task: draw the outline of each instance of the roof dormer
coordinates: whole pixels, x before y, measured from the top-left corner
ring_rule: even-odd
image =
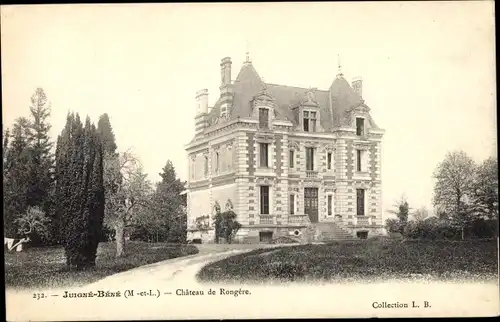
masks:
[[[307,90],[301,103],[294,107],[294,108],[298,114],[299,126],[298,124],[297,130],[305,132],[325,132],[321,124],[321,119],[320,106],[316,99],[316,93],[317,89],[311,88]]]
[[[270,130],[272,127],[272,123],[275,118],[276,114],[275,110],[276,106],[274,97],[268,93],[266,84],[262,82],[262,90],[258,94],[254,96],[251,102],[252,110],[252,118],[259,119],[259,128],[263,130]]]

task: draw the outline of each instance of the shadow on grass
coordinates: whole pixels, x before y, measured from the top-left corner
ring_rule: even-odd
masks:
[[[83,271],[70,271],[66,270],[64,251],[62,247],[54,247],[32,248],[20,253],[5,253],[5,288],[22,289],[45,289],[65,287],[76,287],[91,283],[110,275],[128,270],[137,267],[165,260],[194,254],[198,253],[198,249],[191,245],[169,244],[161,243],[127,242],[127,256],[120,258],[116,258],[115,242],[99,243],[95,268]]]

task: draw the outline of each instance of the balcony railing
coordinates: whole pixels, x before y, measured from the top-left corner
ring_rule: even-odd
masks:
[[[288,223],[290,224],[303,225],[307,225],[309,222],[310,224],[309,216],[307,215],[289,215],[288,218]]]
[[[262,224],[274,224],[274,217],[271,215],[260,215],[259,218],[259,223]]]
[[[306,177],[309,178],[317,178],[318,176],[318,172],[316,171],[310,170],[306,170]]]
[[[362,226],[368,226],[372,225],[372,217],[370,216],[357,216],[357,220],[356,224]]]

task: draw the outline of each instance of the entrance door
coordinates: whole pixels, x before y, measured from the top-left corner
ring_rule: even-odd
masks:
[[[304,213],[308,215],[309,215],[310,221],[313,223],[318,222],[318,188],[305,188],[304,191]]]

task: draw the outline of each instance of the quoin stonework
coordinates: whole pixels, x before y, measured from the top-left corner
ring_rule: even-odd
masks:
[[[189,176],[187,188],[188,240],[206,243],[214,242],[213,215],[216,202],[222,207],[232,207],[242,225],[234,240],[242,242],[266,242],[284,236],[304,242],[371,237],[384,233],[382,217],[381,164],[381,144],[384,131],[377,126],[370,114],[370,109],[362,97],[362,79],[354,79],[351,84],[344,78],[340,65],[329,89],[305,88],[267,83],[262,80],[248,57],[232,81],[232,63],[229,57],[223,58],[220,64],[221,78],[219,97],[212,108],[208,103],[208,91],[204,89],[196,92],[195,136],[186,147],[189,161]]]

